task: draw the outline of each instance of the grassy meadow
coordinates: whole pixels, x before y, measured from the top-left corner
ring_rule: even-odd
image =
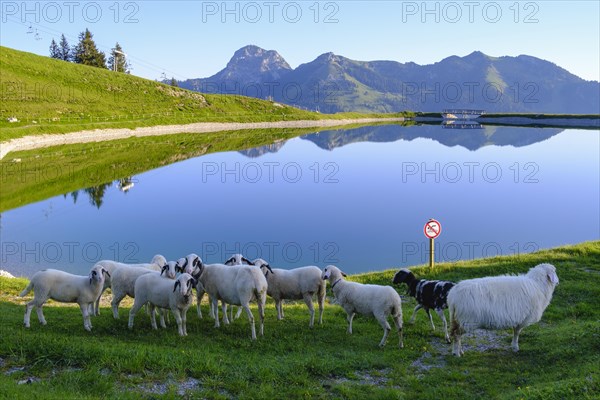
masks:
[[[432,271],[423,265],[412,269],[420,277],[455,280],[509,273],[524,273],[538,263],[549,262],[556,266],[560,282],[541,321],[523,331],[520,342],[521,352],[514,354],[510,349],[511,331],[482,331],[465,338],[465,356],[457,359],[450,354],[450,346],[444,343],[440,320],[434,315],[437,330],[433,333],[423,310],[418,315],[414,325],[406,324],[416,303],[405,295],[405,287],[397,288],[403,299],[405,349],[397,349],[397,336],[392,333],[385,349],[376,347],[383,332],[375,320],[356,316],[353,336],[346,333],[345,314],[339,306],[327,303],[322,325],[309,330],[307,308],[298,302],[285,305],[286,319],[277,322],[273,302],[269,300],[266,312],[265,335],[254,342],[250,340],[250,330],[245,316],[230,325],[215,329],[204,304],[205,318],[199,321],[193,306],[188,315],[188,337],[179,338],[173,319],[166,330],[153,331],[145,313],[138,314],[133,331],[127,330],[127,315],[131,302],[122,303],[119,321],[111,317],[106,293],[100,316],[93,318],[93,332],[84,331],[79,308],[51,302],[44,308],[48,326],[40,326],[34,311],[30,330],[22,327],[25,300],[16,296],[26,285],[26,279],[0,279],[0,398],[12,399],[183,398],[284,398],[505,399],[594,399],[600,396],[600,240],[526,254],[440,264]],[[350,276],[350,280],[388,285],[396,269]]]
[[[64,133],[85,130],[113,128],[131,128],[162,125],[187,124],[197,122],[260,122],[290,120],[307,120],[376,117],[397,117],[403,114],[365,114],[357,113],[321,114],[263,100],[238,95],[209,95],[173,87],[165,84],[127,74],[67,62],[20,51],[0,46],[0,98],[2,102],[0,109],[0,142],[28,135]],[[8,122],[10,117],[16,117],[18,122]]]

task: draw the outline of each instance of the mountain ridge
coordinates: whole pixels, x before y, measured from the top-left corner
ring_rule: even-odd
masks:
[[[475,108],[495,112],[575,113],[600,114],[600,82],[586,81],[554,63],[529,55],[491,57],[480,51],[474,51],[463,57],[452,55],[434,63],[421,65],[411,61],[402,63],[388,60],[358,61],[330,52],[319,55],[315,59],[292,68],[278,52],[250,45],[237,50],[225,68],[210,77],[193,79],[179,82],[181,87],[208,93],[235,94],[273,100],[298,107],[329,113],[349,111],[370,112],[397,112],[407,110],[433,112],[448,108]]]

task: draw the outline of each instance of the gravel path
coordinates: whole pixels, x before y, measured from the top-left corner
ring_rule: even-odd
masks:
[[[272,122],[238,123],[218,123],[208,122],[183,125],[171,125],[148,127],[142,127],[134,129],[123,128],[113,129],[101,129],[75,132],[63,134],[51,134],[27,136],[0,143],[0,161],[10,152],[28,150],[59,145],[108,141],[133,137],[139,137],[188,133],[201,133],[253,129],[286,128],[312,128],[341,126],[351,124],[365,124],[379,122],[402,122],[405,118],[362,118],[364,119],[316,120],[282,121]]]

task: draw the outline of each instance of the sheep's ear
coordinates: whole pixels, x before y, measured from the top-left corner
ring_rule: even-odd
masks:
[[[204,269],[202,265],[197,269],[199,270],[192,271],[192,277],[197,281],[199,280],[200,276],[201,276]]]
[[[263,265],[267,268],[270,273],[274,274],[274,273],[269,264],[267,264]]]
[[[174,292],[176,291],[178,286],[180,286],[180,282],[181,281],[177,280],[174,285],[173,293]]]
[[[548,279],[552,284],[556,284],[556,286],[559,282],[559,281],[558,277],[556,273],[552,271],[550,271],[547,275]]]
[[[105,269],[103,267],[102,272],[104,273],[109,277],[111,277],[110,273]]]
[[[164,275],[162,274],[165,273],[167,271],[168,267],[168,265],[166,265],[161,268],[161,272],[160,275]]]
[[[242,257],[242,262],[246,262],[249,265],[254,265],[254,263],[244,257]]]
[[[347,277],[347,274],[342,271],[340,271],[343,277]]]
[[[180,265],[179,267],[179,264],[176,264],[175,268],[175,272],[183,273],[183,269]]]
[[[185,267],[186,267],[188,263],[188,259],[186,258],[185,258],[183,263],[180,268],[181,268],[182,272],[183,271]]]
[[[232,263],[236,260],[234,259],[236,258],[232,257],[230,258],[224,262],[224,265],[231,265],[231,263]]]
[[[194,267],[201,265],[202,265],[202,262],[201,262],[199,257],[196,257],[193,262],[192,265]]]

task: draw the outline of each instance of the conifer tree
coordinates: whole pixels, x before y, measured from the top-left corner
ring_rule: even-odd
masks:
[[[62,33],[61,38],[61,39],[59,43],[59,51],[60,59],[64,60],[65,61],[71,61],[72,57],[71,56],[71,49],[65,36]]]
[[[60,51],[59,47],[55,41],[56,40],[52,39],[49,50],[50,50],[50,57],[53,58],[57,59],[61,59],[60,55]]]
[[[92,33],[87,28],[85,32],[81,32],[79,36],[79,41],[72,51],[73,60],[77,63],[102,68],[106,68],[106,61],[105,54],[97,49],[97,47],[93,39]]]

